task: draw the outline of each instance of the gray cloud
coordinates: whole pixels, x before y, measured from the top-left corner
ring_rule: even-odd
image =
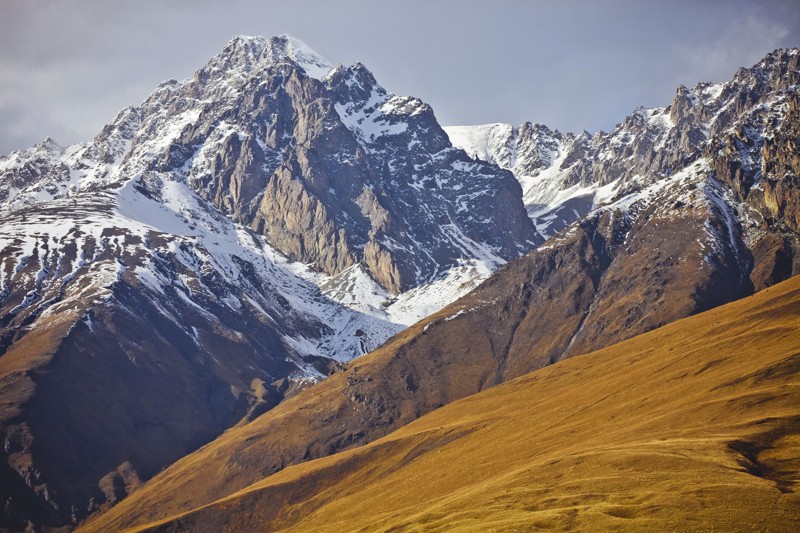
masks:
[[[202,1],[4,0],[0,6],[0,153],[26,147],[50,135],[63,144],[89,139],[124,106],[141,102],[161,80],[188,77],[235,34],[268,35],[288,33],[304,41],[335,63],[364,62],[389,91],[417,96],[432,104],[442,124],[538,121],[566,131],[608,129],[638,105],[667,105],[677,85],[728,79],[738,67],[751,65],[776,47],[800,46],[800,10],[794,1],[715,0],[658,2],[625,0],[544,2],[456,0],[362,1]]]

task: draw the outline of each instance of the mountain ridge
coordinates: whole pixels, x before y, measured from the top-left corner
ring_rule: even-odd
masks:
[[[798,322],[800,318],[800,281],[795,277],[750,297],[680,321],[604,349],[529,374],[449,404],[368,445],[285,469],[205,505],[158,521],[146,522],[146,507],[127,507],[129,515],[110,513],[86,524],[80,531],[111,531],[130,527],[129,531],[240,531],[260,527],[290,531],[392,528],[486,528],[511,531],[530,526],[576,529],[618,529],[626,530],[723,527],[730,530],[785,529],[798,522],[797,463],[798,405],[796,401]],[[205,467],[200,456],[194,466]]]
[[[531,128],[528,161],[539,175],[520,176],[454,149],[427,103],[387,93],[362,64],[334,67],[316,79],[287,54],[297,53],[321,70],[329,65],[285,37],[236,39],[189,80],[164,82],[141,106],[127,108],[91,142],[61,149],[52,140],[0,159],[0,273],[1,419],[6,445],[0,453],[7,523],[72,524],[127,497],[131,506],[144,479],[155,487],[184,471],[180,502],[152,501],[154,514],[202,504],[286,466],[366,444],[443,405],[564,359],[606,346],[767,287],[800,271],[797,219],[798,52],[777,52],[723,84],[678,90],[671,107],[636,111],[609,134],[573,136],[568,151],[549,130]],[[201,494],[192,488],[191,451],[203,444],[215,454],[216,486]],[[522,204],[527,177],[541,204]],[[342,363],[376,348],[374,352],[342,369]],[[161,415],[165,397],[175,417]],[[307,385],[331,372],[335,374],[313,388]],[[536,245],[534,252],[500,267]]]
[[[776,49],[751,68],[740,68],[729,81],[718,83],[700,82],[691,89],[679,85],[670,106],[650,108],[639,107],[609,132],[561,133],[544,125],[527,122],[517,127],[501,123],[476,126],[445,127],[452,142],[474,157],[494,163],[513,172],[523,186],[525,202],[539,232],[549,237],[593,210],[669,175],[703,154],[712,137],[720,137],[736,116],[749,109],[767,105],[760,113],[767,116],[770,109],[782,106],[782,101],[765,101],[798,84],[798,49]],[[762,115],[761,120],[776,120]]]
[[[505,265],[476,289],[444,309],[400,333],[372,353],[351,363],[346,369],[240,428],[236,428],[207,446],[203,472],[219,482],[210,484],[197,481],[192,455],[176,463],[150,482],[149,498],[134,493],[127,504],[149,509],[153,520],[208,503],[288,466],[367,444],[448,403],[567,358],[587,353],[742,297],[800,272],[797,232],[772,216],[756,186],[750,196],[736,193],[738,179],[751,181],[780,159],[791,160],[792,150],[763,154],[763,139],[772,138],[782,147],[789,141],[780,131],[794,131],[794,111],[786,99],[796,92],[797,64],[797,53],[782,56],[793,68],[778,68],[775,76],[763,76],[758,67],[743,70],[727,100],[735,109],[744,94],[744,102],[717,136],[684,167],[663,178],[651,178],[649,186],[612,190],[608,201],[524,257]],[[742,168],[739,174],[716,173],[716,165],[728,153],[764,163]],[[751,130],[753,142],[732,145],[729,136],[742,128]],[[180,502],[157,497],[168,485],[182,494]],[[691,112],[683,128],[695,128]],[[717,141],[736,150],[718,149]],[[792,176],[775,176],[777,183]],[[608,181],[612,184],[631,185],[623,181]],[[781,105],[763,106],[761,100]],[[767,173],[761,182],[774,179]],[[591,168],[592,159],[581,164]]]
[[[3,527],[22,527],[31,518],[40,526],[64,526],[119,500],[160,469],[238,423],[258,416],[349,360],[372,349],[414,321],[459,297],[507,260],[533,246],[536,237],[519,198],[519,186],[511,174],[453,150],[428,106],[415,98],[389,95],[362,65],[335,68],[317,80],[305,68],[327,69],[327,64],[298,41],[281,38],[236,38],[187,81],[165,81],[139,106],[125,108],[92,141],[64,148],[49,140],[0,160],[0,426],[5,444],[0,454],[5,473],[0,484]],[[415,152],[406,148],[413,139],[419,146]]]

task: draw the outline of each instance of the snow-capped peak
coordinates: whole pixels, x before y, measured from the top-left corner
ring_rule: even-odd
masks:
[[[289,59],[305,70],[306,74],[314,78],[321,79],[332,70],[334,66],[305,43],[287,35],[280,35],[269,39],[266,49],[263,56],[271,61],[276,63],[286,59]]]
[[[251,70],[270,66],[274,66],[287,61],[291,62],[303,69],[312,78],[321,79],[333,69],[333,65],[303,42],[285,34],[267,38],[260,36],[247,36],[241,35],[233,37],[216,57],[209,63],[210,67]]]
[[[46,149],[50,151],[63,151],[63,147],[56,142],[55,140],[48,136],[41,142],[36,144],[35,147],[40,147]]]

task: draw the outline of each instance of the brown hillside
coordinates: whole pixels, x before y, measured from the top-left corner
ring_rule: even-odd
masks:
[[[511,258],[536,239],[522,208],[519,184],[506,172],[451,149],[429,106],[408,98],[388,118],[397,135],[369,143],[344,123],[335,106],[367,110],[377,83],[362,65],[342,69],[323,83],[286,64],[249,70],[264,39],[236,39],[190,82],[164,84],[141,108],[128,108],[85,148],[86,161],[116,176],[102,192],[90,186],[80,198],[63,196],[0,216],[7,243],[0,253],[0,442],[0,528],[71,526],[134,494],[108,518],[126,526],[156,520],[209,504],[289,466],[368,444],[442,406],[572,356],[588,353],[744,296],[800,273],[798,168],[800,51],[780,49],[712,91],[709,84],[679,88],[670,107],[635,111],[609,133],[564,135],[562,158],[544,144],[528,146],[537,154],[550,153],[550,178],[536,181],[547,219],[564,229],[530,254],[511,263],[462,300],[404,332],[342,372],[259,417],[304,384],[290,379],[305,371],[322,371],[373,346],[357,312],[343,329],[328,322],[342,311],[312,284],[273,266],[255,235],[240,240],[228,216],[254,230],[291,258],[313,262],[324,272],[337,273],[357,262],[391,293],[404,289],[478,253],[469,242],[488,244],[502,257]],[[48,191],[72,171],[60,148],[49,142],[33,148],[4,180]],[[324,288],[357,300],[349,274]],[[198,209],[170,200],[173,185]],[[231,86],[226,73],[242,71],[252,72]],[[170,212],[168,225],[144,212]],[[326,313],[309,312],[308,303],[324,305]],[[198,456],[186,456],[211,440]]]
[[[657,208],[675,193],[665,189],[663,202],[656,202],[630,228],[626,218],[615,212],[598,213],[524,258],[510,264],[460,301],[406,330],[369,355],[352,362],[344,372],[331,377],[245,425],[229,430],[203,449],[204,467],[198,470],[192,455],[180,460],[148,482],[149,490],[132,493],[112,514],[123,516],[135,509],[136,521],[120,522],[126,526],[162,518],[210,503],[293,464],[315,459],[371,442],[439,407],[557,361],[564,356],[587,352],[616,343],[738,296],[728,288],[736,284],[722,267],[707,263],[698,239],[702,239],[705,202],[698,198],[696,207],[684,209],[666,225]],[[732,254],[725,254],[723,264],[734,265]]]
[[[526,530],[530,528],[601,530],[798,530],[800,526],[800,496],[796,493],[800,461],[800,276],[748,298],[664,327],[584,357],[564,361],[439,409],[372,444],[283,470],[210,505],[140,529],[166,531],[291,531]],[[173,469],[85,529],[108,531],[140,521],[153,498],[184,499],[181,475],[191,470],[205,474],[194,478],[200,491],[217,483],[216,447],[210,446],[187,458],[181,471]],[[232,457],[227,468],[247,468]],[[242,437],[233,431],[222,438]]]

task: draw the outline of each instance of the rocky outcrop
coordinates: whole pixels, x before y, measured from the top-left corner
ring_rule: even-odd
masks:
[[[800,246],[797,235],[800,230],[800,209],[798,172],[800,168],[797,145],[800,134],[800,116],[797,87],[800,82],[800,55],[795,51],[778,50],[769,55],[753,69],[740,69],[732,81],[725,85],[723,92],[730,102],[718,112],[721,117],[732,117],[737,110],[740,114],[731,127],[723,128],[718,118],[713,129],[716,133],[704,149],[706,155],[711,161],[716,176],[729,187],[737,199],[747,206],[747,216],[752,228],[746,240],[755,264],[749,278],[757,290],[779,282],[800,269]]]
[[[701,83],[692,88],[679,87],[670,105],[651,109],[639,108],[609,132],[572,134],[552,131],[542,125],[526,123],[517,128],[504,124],[446,128],[453,143],[479,159],[493,162],[513,172],[522,185],[526,207],[539,232],[551,236],[596,208],[611,203],[670,175],[704,155],[710,156],[714,144],[723,142],[732,127],[739,127],[738,142],[745,142],[749,130],[762,135],[773,130],[782,120],[775,114],[785,106],[784,100],[794,92],[799,81],[797,50],[777,50],[752,67],[740,69],[729,82],[716,84]],[[732,161],[729,157],[725,163],[713,164],[721,178],[736,171],[735,167],[725,168]],[[758,179],[756,170],[748,168],[743,171],[752,180]],[[757,164],[761,156],[753,152],[751,163]],[[739,151],[735,144],[727,143],[728,150]],[[759,139],[750,139],[759,148],[763,145]],[[763,121],[767,115],[773,122],[772,126]],[[741,183],[746,189],[753,184]],[[733,185],[739,178],[728,180]]]
[[[764,206],[772,218],[780,220],[795,232],[800,232],[800,97],[795,93],[787,102],[785,116],[774,134],[765,138],[762,150],[762,176],[764,200]]]

